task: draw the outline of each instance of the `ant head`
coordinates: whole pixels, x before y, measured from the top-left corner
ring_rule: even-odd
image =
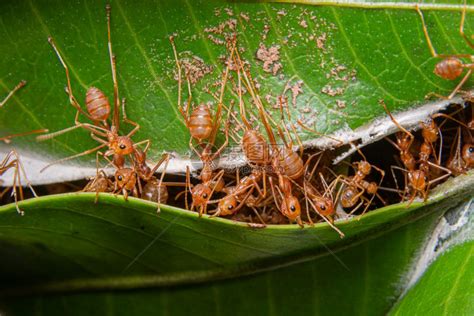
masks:
[[[453,57],[448,57],[437,63],[434,70],[434,73],[438,76],[444,79],[449,80],[453,80],[457,78],[462,74],[463,70],[463,63],[459,58]]]
[[[131,186],[132,188],[135,184],[136,180],[136,176],[134,170],[130,168],[120,168],[122,169],[118,169],[115,173],[115,179],[118,186],[118,187],[123,188],[127,188],[127,189]]]
[[[128,155],[134,152],[134,148],[132,140],[127,136],[117,136],[109,145],[110,149],[112,150],[114,154],[123,155]]]
[[[194,205],[199,206],[201,206],[207,204],[207,203],[211,197],[212,189],[208,186],[204,184],[200,183],[195,186],[192,190],[192,197]]]
[[[425,190],[427,185],[428,179],[424,172],[421,170],[415,170],[408,173],[408,177],[410,185],[414,190],[419,191],[423,191]]]
[[[218,205],[218,212],[222,215],[226,216],[227,215],[232,215],[236,210],[238,203],[234,195],[229,195],[222,199],[221,199]]]
[[[462,149],[462,158],[468,168],[470,168],[474,167],[474,145],[472,144],[465,144]]]
[[[295,220],[296,219],[300,216],[301,212],[301,208],[299,202],[297,198],[293,196],[289,196],[284,199],[282,204],[281,207],[282,214],[284,215],[291,220]]]
[[[356,195],[357,197],[358,193],[357,189],[353,186],[348,186],[343,190],[341,198],[341,203],[344,208],[346,208],[353,207],[357,202]],[[324,204],[322,204],[326,201],[321,201],[317,203],[316,204],[319,212],[319,209],[318,204],[322,206],[327,206]]]

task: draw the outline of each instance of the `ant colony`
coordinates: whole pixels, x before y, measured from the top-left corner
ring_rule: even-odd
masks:
[[[48,41],[65,74],[66,92],[70,104],[76,111],[73,125],[60,131],[36,130],[0,137],[7,144],[15,137],[38,133],[37,141],[47,141],[77,129],[85,130],[96,143],[94,148],[51,162],[41,170],[45,172],[52,166],[83,156],[95,153],[96,175],[86,183],[73,183],[71,187],[81,186],[82,191],[95,193],[95,203],[99,202],[101,193],[122,194],[125,200],[130,196],[155,202],[159,213],[161,204],[170,204],[184,208],[201,216],[220,217],[248,223],[252,228],[280,224],[295,224],[303,227],[320,222],[328,223],[341,238],[345,235],[337,226],[339,221],[364,214],[385,205],[402,202],[408,207],[418,199],[425,202],[434,187],[451,177],[465,174],[474,167],[474,149],[473,136],[474,122],[473,95],[464,88],[474,68],[472,54],[446,55],[438,54],[432,43],[422,10],[416,7],[427,46],[433,57],[442,59],[435,66],[434,73],[445,80],[459,80],[455,88],[447,97],[433,92],[428,96],[450,100],[459,95],[463,104],[453,104],[444,112],[434,114],[419,123],[417,131],[409,130],[400,123],[382,99],[377,106],[380,112],[386,114],[385,119],[399,131],[362,149],[356,141],[348,142],[319,132],[299,118],[293,119],[294,112],[290,109],[298,94],[302,93],[301,82],[291,86],[288,82],[284,92],[271,99],[263,95],[253,67],[257,61],[263,62],[263,71],[276,75],[281,69],[278,47],[261,45],[254,60],[244,58],[245,48],[240,44],[235,22],[224,23],[222,27],[209,29],[209,38],[226,49],[222,57],[222,71],[215,77],[216,83],[203,89],[213,102],[201,102],[193,96],[196,81],[212,72],[196,59],[182,58],[180,36],[172,35],[164,44],[168,45],[178,90],[175,106],[190,136],[188,145],[192,156],[196,158],[199,168],[186,167],[182,175],[166,174],[167,166],[174,157],[171,153],[164,153],[151,164],[147,161],[152,143],[149,139],[133,140],[141,126],[126,116],[126,98],[120,98],[115,55],[112,48],[111,31],[111,8],[108,4],[106,8],[109,64],[111,68],[113,88],[113,102],[97,87],[88,88],[85,97],[85,106],[80,103],[71,83],[70,72],[61,49],[62,44],[49,37]],[[27,178],[17,150],[10,150],[0,163],[0,176],[13,169],[13,186],[1,192],[3,202],[13,201],[19,213],[23,215],[19,201],[25,197],[24,184],[35,197],[36,193]],[[218,165],[218,159],[224,157],[232,142],[246,160],[245,166],[224,169]],[[302,130],[330,142],[333,148],[322,150],[305,148],[300,138]],[[463,33],[467,10],[465,6],[461,16],[460,33],[469,47],[474,48],[470,38]],[[342,152],[351,148],[356,153],[334,166],[333,159]],[[27,83],[22,81],[1,101],[0,108]],[[128,125],[128,133],[124,132],[121,123]],[[293,100],[287,97],[286,92],[292,92]],[[346,106],[346,102],[340,101],[337,106]],[[377,153],[385,152],[382,160]],[[311,109],[306,109],[302,113],[310,113]],[[333,90],[322,89],[328,93]]]

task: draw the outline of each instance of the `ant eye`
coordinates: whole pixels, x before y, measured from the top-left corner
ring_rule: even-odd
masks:
[[[203,196],[204,200],[205,199],[208,197],[207,193],[204,193]]]
[[[122,175],[118,176],[118,180],[120,181],[124,178],[121,176]]]
[[[326,210],[325,204],[324,206],[323,204],[320,208],[322,209],[320,210],[324,210],[322,211]]]
[[[297,208],[293,205],[291,205],[290,209],[291,211],[295,211],[296,209]]]
[[[229,210],[233,209],[233,205],[229,205],[228,208]]]
[[[469,147],[469,152],[472,153],[474,152],[474,147]]]
[[[120,143],[119,148],[123,150],[124,149],[126,148],[126,145],[122,144],[121,145]]]

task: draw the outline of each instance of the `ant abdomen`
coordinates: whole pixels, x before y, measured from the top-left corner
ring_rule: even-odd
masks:
[[[142,196],[141,196],[143,199],[163,204],[167,202],[168,198],[168,191],[166,185],[160,184],[160,181],[156,179],[151,179],[151,180],[147,182],[145,186],[143,187]]]
[[[209,108],[205,105],[201,104],[194,109],[189,118],[188,126],[191,136],[196,139],[200,141],[209,138],[213,129],[213,125],[211,113]]]
[[[451,80],[453,80],[457,78],[462,74],[463,70],[463,63],[459,58],[453,57],[448,57],[436,64],[434,71],[435,74],[444,79]]]
[[[266,140],[261,133],[255,130],[246,130],[243,136],[242,141],[242,147],[247,160],[251,163],[259,165],[264,165],[268,163],[269,155],[269,148]]]
[[[106,121],[110,114],[110,104],[108,99],[106,95],[99,89],[95,87],[91,87],[87,90],[86,97],[86,107],[88,112],[93,120],[98,121]]]
[[[289,148],[285,148],[278,153],[276,158],[274,162],[274,168],[280,168],[281,173],[289,178],[294,180],[299,178],[303,176],[304,172],[304,164],[300,156]]]
[[[341,205],[345,208],[350,208],[356,205],[356,204],[358,200],[359,193],[355,186],[349,186],[343,190],[341,200]]]

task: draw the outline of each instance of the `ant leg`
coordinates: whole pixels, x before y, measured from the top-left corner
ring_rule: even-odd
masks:
[[[2,174],[8,170],[12,168],[14,168],[13,182],[12,187],[12,195],[14,196],[15,204],[17,211],[20,215],[24,215],[24,214],[20,209],[18,205],[17,186],[17,181],[19,181],[18,172],[18,167],[19,169],[17,158],[17,157],[12,149],[6,156],[0,164],[0,174]],[[7,187],[3,193],[2,191],[2,196],[7,190],[8,192],[8,188]],[[11,161],[9,160],[13,157],[11,156],[16,156]]]
[[[448,177],[452,174],[451,170],[440,165],[435,164],[429,161],[428,160],[428,164],[433,167],[446,172],[446,174],[439,177],[431,180],[429,181],[428,186],[430,186],[435,183],[440,181]]]
[[[5,103],[12,97],[15,92],[26,85],[26,81],[23,80],[19,82],[8,94],[0,103],[0,108],[2,108]]]
[[[273,179],[270,177],[269,179],[271,191],[272,191],[272,195],[275,203],[275,205],[279,212],[281,213],[281,209],[278,201],[277,200],[277,196],[275,192],[275,187],[273,183]]]
[[[96,175],[92,183],[94,184],[97,180],[99,176],[99,155],[103,154],[99,151],[97,151],[96,156]],[[96,187],[96,192],[95,196],[94,203],[97,204],[99,196],[99,191]]]
[[[432,43],[429,35],[428,32],[423,14],[421,10],[420,9],[418,4],[416,4],[416,9],[421,19],[422,23],[423,30],[428,46],[433,57],[439,57]]]
[[[314,176],[314,173],[316,170],[323,155],[322,154],[323,152],[321,151],[319,152],[308,157],[308,158],[305,164],[304,169],[306,171],[305,174],[307,174],[308,168],[311,161],[314,157],[318,155],[319,156],[318,159],[315,164],[308,176],[305,178],[310,179]]]
[[[163,154],[161,158],[150,171],[150,175],[153,175],[161,165],[162,164],[166,161],[166,165],[167,165],[170,159],[170,154],[166,153],[164,154]],[[163,168],[166,169],[166,168],[167,167]]]
[[[463,78],[450,94],[451,95],[446,96],[436,93],[432,92],[428,93],[425,97],[427,99],[434,97],[446,100],[449,100],[453,98],[460,90],[465,83],[469,78],[472,72],[472,69],[469,69],[469,70]],[[467,66],[472,67],[472,64],[467,64],[469,65],[464,65]],[[473,56],[468,56],[471,57]]]
[[[242,98],[242,86],[241,77],[240,68],[237,69],[238,81],[238,86],[239,104],[239,108],[241,119],[243,123],[248,130],[250,130],[253,128],[252,127],[248,120],[246,116],[245,105]]]
[[[23,192],[21,184],[21,180],[20,175],[18,161],[16,158],[14,161],[14,165],[13,188],[13,192],[12,192],[14,196],[15,206],[17,210],[18,213],[23,216],[24,212],[19,208],[18,201],[18,197],[17,188],[20,196],[20,200],[23,200]]]
[[[116,57],[113,53],[112,47],[111,32],[111,8],[110,4],[107,4],[106,7],[107,24],[108,46],[109,55],[111,67],[113,84],[114,90],[114,107],[113,120],[113,124],[119,131],[119,97],[117,77],[116,66]]]
[[[66,73],[67,85],[66,91],[69,96],[70,104],[74,107],[84,115],[88,118],[92,120],[92,119],[88,113],[84,111],[77,101],[75,97],[74,96],[71,84],[69,70],[60,53],[55,43],[53,38],[50,36],[49,38],[48,36],[48,41],[52,47],[60,61]]]
[[[20,199],[23,200],[23,189],[21,183],[21,172],[22,172],[25,179],[27,183],[26,183],[28,187],[32,193],[34,197],[38,197],[38,196],[32,186],[30,181],[27,176],[26,172],[20,159],[20,157],[18,153],[14,149],[10,151],[15,157],[15,165],[16,163],[15,171],[17,174],[18,183],[20,187],[19,186],[20,195]],[[22,216],[25,213],[21,212]]]
[[[311,217],[309,207],[309,199],[306,187],[307,184],[305,180],[303,183],[305,199],[306,214],[310,225],[313,226],[314,226],[314,223]]]
[[[229,137],[228,126],[230,125],[226,124],[225,135],[225,140],[223,144],[220,147],[212,156],[211,160],[213,160],[217,157],[218,157],[228,144]],[[213,143],[213,141],[210,142]]]
[[[372,165],[371,165],[374,169],[380,173],[381,177],[380,181],[379,182],[379,186],[381,185],[385,176],[385,171],[382,169],[376,166]]]
[[[462,87],[464,84],[469,78],[472,72],[472,69],[469,69],[465,76],[463,78],[451,93],[447,98],[448,100],[453,98]]]
[[[128,195],[129,195],[127,190],[126,188],[122,188],[122,193],[124,197],[124,200],[127,201],[128,201]]]
[[[191,188],[190,173],[189,166],[186,166],[186,176],[185,193],[185,206],[189,211],[188,204],[188,192],[191,192]],[[194,205],[194,202],[193,203]]]
[[[417,195],[417,192],[415,191],[414,190],[408,202],[407,201],[407,206],[406,204],[405,208],[411,207],[410,206],[413,202]],[[424,196],[424,193],[423,194]]]
[[[393,178],[396,186],[396,190],[399,191],[401,191],[399,185],[398,186],[398,181],[394,171],[395,169],[403,171],[405,176],[409,172],[405,169],[401,168],[397,166],[393,166],[393,164],[390,168],[392,175]],[[403,197],[402,197],[399,192],[400,197],[404,198],[404,194]],[[405,192],[406,190],[406,186],[404,191]]]
[[[351,210],[351,212],[347,215],[352,215],[363,205],[364,201],[359,195],[358,199],[360,198],[361,201],[359,203],[355,208]]]
[[[299,119],[297,119],[297,124],[300,125],[303,129],[320,136],[328,138],[337,142],[338,144],[339,142],[339,146],[343,145],[343,141],[334,137],[319,132],[307,126]]]
[[[221,80],[221,87],[219,99],[217,108],[214,119],[213,125],[213,129],[210,136],[210,142],[213,144],[215,140],[217,133],[218,130],[220,126],[222,108],[223,106],[223,99],[225,88],[227,82],[229,71],[229,67],[230,61],[231,60],[233,55],[234,51],[232,48],[230,57],[228,60],[223,77]],[[230,116],[230,111],[229,111],[227,119],[226,128],[226,142],[228,138],[228,124]]]
[[[81,153],[77,154],[64,158],[54,161],[50,163],[44,167],[40,170],[40,173],[47,169],[53,165],[67,161],[73,159],[92,153],[106,146],[106,144],[102,144],[92,149],[87,150]]]
[[[133,146],[135,147],[139,146],[143,144],[146,144],[144,150],[143,148],[143,152],[146,153],[148,150],[151,144],[151,143],[150,139],[147,139],[136,143],[135,142]]]
[[[359,221],[361,217],[366,213],[372,202],[373,198],[370,199],[370,200],[363,196],[361,196],[361,199],[367,203],[365,208],[364,209],[364,210],[359,217],[358,219]],[[374,195],[375,197],[375,194]]]
[[[259,213],[256,209],[256,208],[252,206],[251,208],[257,217],[260,221],[262,223],[263,227],[266,227],[266,223],[265,222],[262,218]]]
[[[436,58],[453,57],[461,57],[470,58],[471,56],[472,55],[466,54],[455,54],[457,55],[438,54],[435,49],[430,38],[424,18],[423,14],[420,9],[418,4],[416,4],[416,9],[421,19],[422,23],[423,31],[429,48],[432,56]],[[461,25],[460,29],[461,31],[464,23],[464,16],[462,16],[461,21]],[[464,10],[462,14],[465,14]],[[463,38],[464,36],[462,32]]]
[[[179,81],[178,90],[178,106],[181,107],[181,67],[179,61],[177,51],[174,42],[174,37],[170,35],[169,39],[172,46],[173,51],[178,71],[178,83]]]
[[[469,46],[472,48],[474,48],[474,43],[470,40],[468,36],[465,35],[464,30],[464,26],[466,14],[467,4],[467,0],[464,0],[464,4],[462,12],[461,20],[460,25],[460,29],[459,31],[461,35]]]
[[[337,193],[336,192],[336,197],[334,200],[335,205],[337,206],[339,203],[339,199],[341,198],[341,194],[344,187],[344,185],[348,185],[347,180],[344,178],[348,177],[344,175],[339,175],[332,181],[331,186],[332,184],[335,188],[337,184],[337,183],[341,183]]]
[[[83,128],[99,136],[103,137],[107,137],[108,130],[98,126],[88,123],[83,123],[78,120],[78,117],[80,113],[79,111],[76,112],[75,121],[75,125],[58,131],[47,134],[40,135],[36,137],[37,142],[38,141],[43,141],[51,139],[55,137],[66,133],[76,129],[79,128]]]
[[[1,137],[0,136],[0,141],[4,141],[6,144],[10,143],[10,139],[17,137],[25,136],[35,134],[40,134],[49,132],[49,130],[47,129],[39,129],[37,130],[31,130],[31,131],[14,134],[8,135]]]
[[[450,115],[442,113],[437,113],[432,115],[431,118],[436,119],[434,118],[442,117],[446,118],[448,121],[448,119],[457,123],[460,125],[466,127],[464,128],[468,128],[470,127],[465,124],[467,123],[462,122],[452,116],[460,111],[458,109],[457,111],[453,113]],[[463,110],[462,107],[461,110]]]
[[[401,151],[400,147],[392,140],[388,137],[384,137],[385,140],[387,141],[399,151]]]
[[[410,142],[408,148],[410,147],[414,140],[414,135],[407,130],[396,121],[398,120],[396,120],[388,109],[388,108],[383,100],[380,100],[379,103],[384,109],[389,116],[393,123],[402,131],[408,135],[409,135],[410,139]],[[398,146],[395,147],[399,148]]]
[[[91,132],[90,137],[93,139],[102,144],[108,145],[109,143],[109,142],[100,138],[93,133],[92,134]]]
[[[140,125],[137,123],[133,121],[128,118],[125,110],[126,98],[123,98],[122,101],[122,109],[123,121],[134,126],[134,127],[127,135],[127,137],[131,137],[132,136],[140,129]],[[117,129],[118,131],[118,128]]]
[[[161,188],[163,184],[163,180],[168,166],[170,155],[168,154],[166,154],[165,161],[166,161],[162,173],[160,177],[159,184],[159,188]],[[159,190],[158,193],[158,202],[157,213],[160,213],[161,209],[160,208],[161,194],[161,190]],[[155,172],[153,171],[151,174],[152,174]],[[162,163],[161,161],[160,165]],[[153,169],[157,170],[154,168],[153,168]],[[156,165],[155,167],[157,168]]]
[[[198,157],[200,157],[201,161],[202,160],[202,156],[200,152],[196,149],[192,141],[193,141],[193,137],[190,137],[189,143],[189,147],[195,152]]]

